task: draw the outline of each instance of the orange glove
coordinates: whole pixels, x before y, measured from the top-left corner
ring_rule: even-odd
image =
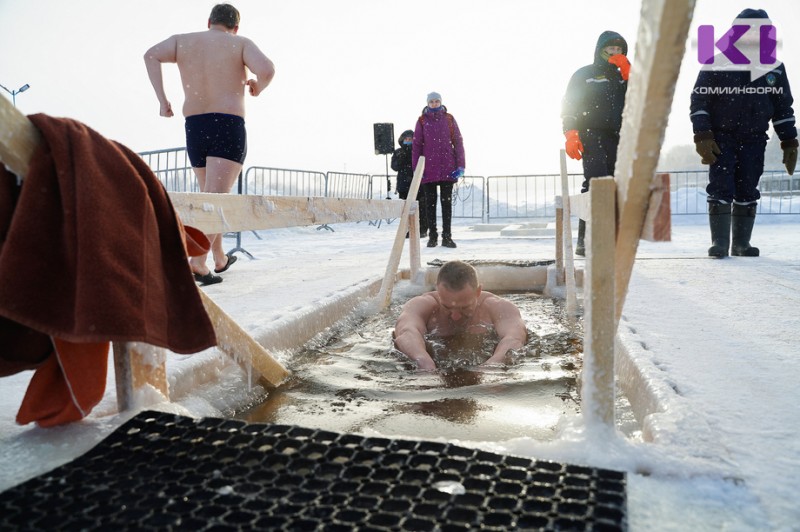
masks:
[[[625,55],[621,54],[617,54],[612,56],[608,60],[608,62],[618,67],[620,71],[623,80],[627,81],[629,78],[629,76],[631,65],[628,59]]]
[[[566,141],[565,150],[569,157],[576,160],[581,160],[584,149],[577,130],[570,130],[565,132]]]

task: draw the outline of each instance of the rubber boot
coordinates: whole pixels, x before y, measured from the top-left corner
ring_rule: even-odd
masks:
[[[430,229],[428,234],[429,238],[427,245],[428,248],[436,247],[438,244],[438,234],[435,229]]]
[[[578,229],[578,237],[576,246],[575,250],[575,254],[579,256],[585,256],[585,246],[584,242],[585,238],[585,233],[586,225],[584,220],[580,219]]]
[[[711,232],[712,245],[708,250],[708,257],[721,258],[727,257],[729,253],[731,226],[731,206],[727,204],[708,203],[709,221]]]
[[[732,229],[732,238],[731,255],[736,256],[757,257],[760,253],[759,249],[750,245],[750,240],[756,215],[757,204],[744,205],[734,204],[732,211],[731,225]]]

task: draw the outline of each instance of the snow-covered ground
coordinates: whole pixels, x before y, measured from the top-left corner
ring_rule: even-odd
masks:
[[[761,248],[762,258],[707,259],[709,237],[705,216],[675,216],[672,243],[641,243],[619,329],[619,345],[647,385],[651,403],[646,425],[655,442],[588,430],[581,416],[564,416],[558,427],[559,437],[549,443],[526,438],[504,441],[469,443],[494,451],[627,471],[628,475],[628,511],[630,530],[800,530],[800,506],[796,503],[800,465],[800,350],[795,343],[800,326],[800,216],[759,216],[752,241]],[[397,224],[384,222],[377,227],[366,223],[334,225],[334,232],[314,227],[267,231],[243,234],[243,245],[257,260],[242,257],[224,276],[226,281],[204,290],[256,338],[384,275]],[[13,421],[31,372],[0,379],[0,491],[53,468],[85,452],[133,414],[117,414],[113,374],[109,379],[105,398],[84,422],[50,429],[17,426]],[[190,415],[219,415],[248,402],[256,391],[248,385],[247,374],[214,350],[190,356],[169,355],[168,370],[173,401],[155,408]],[[435,259],[514,259],[541,260],[554,258],[554,237],[506,237],[495,231],[475,231],[475,221],[455,220],[454,236],[458,249],[422,248],[422,263]],[[291,351],[275,353],[291,369]],[[403,297],[404,287],[399,284],[394,296]],[[405,254],[400,267],[409,267]]]

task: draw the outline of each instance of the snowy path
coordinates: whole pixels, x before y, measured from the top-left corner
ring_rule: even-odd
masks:
[[[760,259],[731,258],[720,261],[709,259],[645,259],[637,261],[624,314],[628,321],[622,326],[636,329],[636,334],[652,354],[652,360],[694,412],[706,420],[719,441],[718,456],[732,463],[736,474],[764,512],[763,530],[794,530],[800,517],[797,502],[797,476],[800,472],[800,387],[800,349],[797,345],[798,323],[797,313],[800,308],[800,264],[795,251],[766,248],[762,242],[780,241],[778,231],[790,239],[795,230],[773,225],[766,230],[775,232],[758,243],[771,255]],[[705,244],[706,235],[699,230],[699,243]]]

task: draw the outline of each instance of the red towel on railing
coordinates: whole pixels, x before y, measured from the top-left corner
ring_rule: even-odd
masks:
[[[22,188],[0,164],[0,347],[0,376],[39,366],[54,351],[49,336],[77,344],[116,341],[139,341],[167,348],[177,353],[194,353],[215,345],[216,339],[187,262],[186,238],[166,192],[145,162],[127,147],[109,140],[80,122],[40,114],[29,117],[44,137],[32,158]],[[69,379],[73,387],[80,384],[80,374]]]

